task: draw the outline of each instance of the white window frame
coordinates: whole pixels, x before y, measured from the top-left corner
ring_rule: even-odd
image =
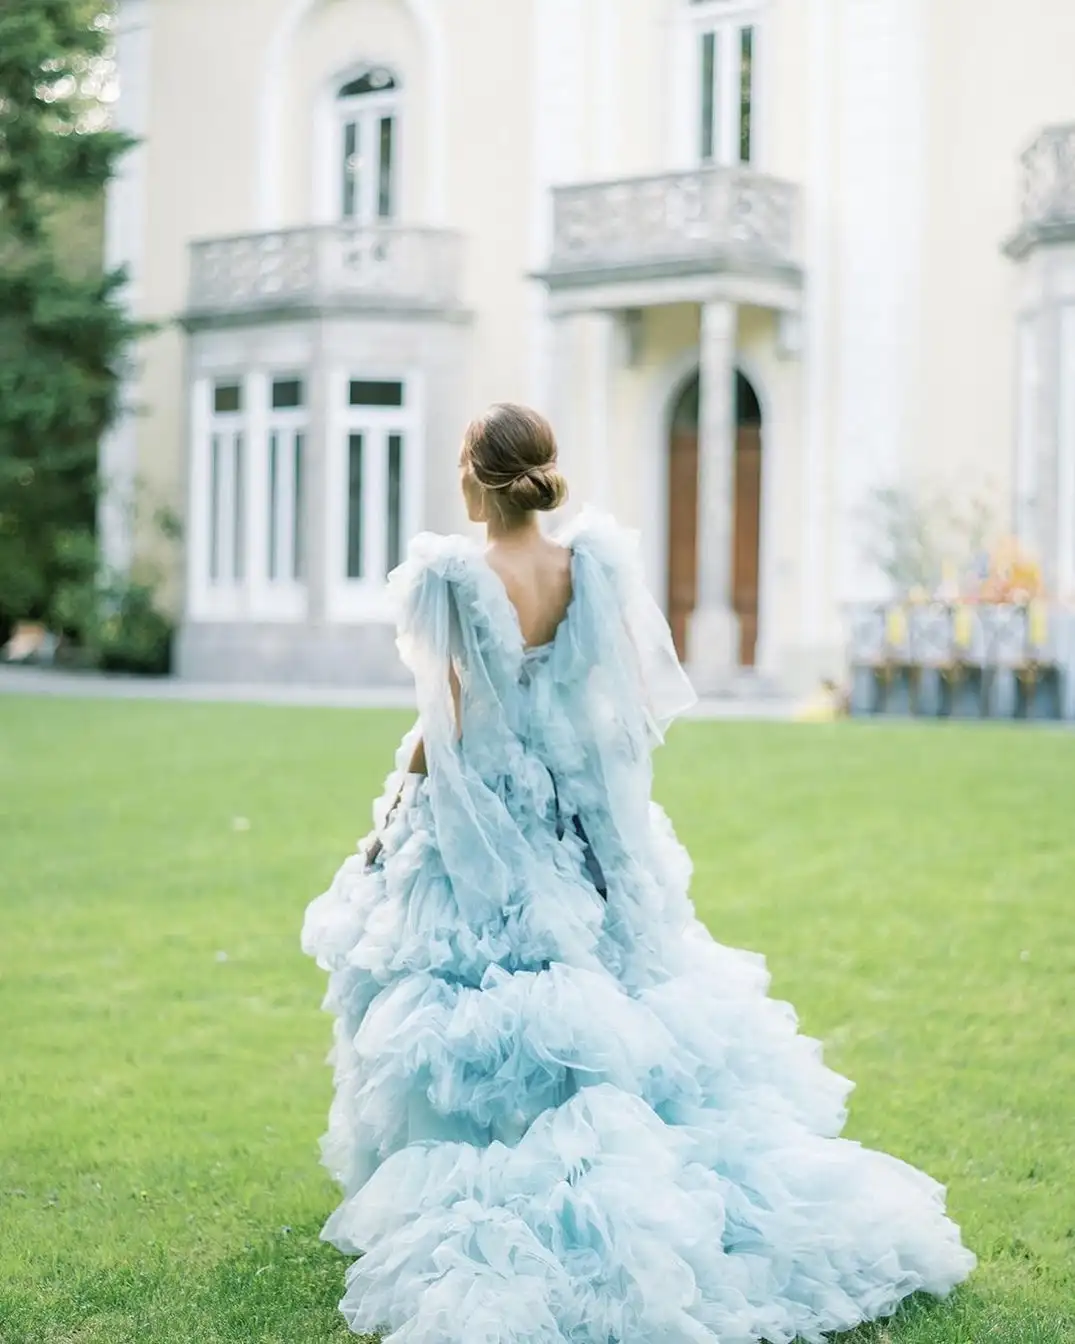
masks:
[[[250,435],[248,422],[250,389],[244,373],[221,370],[196,380],[193,389],[191,413],[189,529],[188,560],[189,607],[191,618],[205,620],[233,619],[243,614],[249,573]],[[240,573],[236,574],[235,497],[236,481],[235,470],[237,438],[242,443],[243,539]],[[216,387],[236,385],[240,388],[240,411],[216,413],[214,406]],[[219,480],[220,497],[214,518],[213,465],[213,438],[223,450]],[[214,525],[217,529],[218,556],[225,560],[214,577],[212,559]]]
[[[356,64],[335,75],[327,85],[323,86],[315,119],[314,186],[315,213],[318,221],[361,227],[390,226],[399,221],[402,183],[401,161],[403,110],[403,91],[398,70],[390,62],[368,61]],[[352,120],[360,123],[376,148],[377,169],[366,175],[354,215],[344,215],[343,184],[343,167],[346,127]],[[391,211],[386,217],[379,216],[379,139],[380,121],[386,114],[392,117]],[[341,99],[338,95],[341,88],[375,69],[386,69],[395,82],[395,88]]]
[[[308,370],[280,367],[258,373],[255,390],[259,398],[256,434],[257,451],[252,455],[251,529],[254,546],[251,575],[251,607],[260,619],[280,621],[302,621],[307,613],[307,576],[310,562],[308,493],[310,477],[311,445],[309,400],[312,379]],[[277,518],[278,554],[283,561],[275,578],[270,571],[271,549],[270,504],[272,492],[271,465],[271,435],[278,435],[278,447],[283,448],[284,470],[278,472]],[[301,433],[303,440],[302,487],[300,504],[307,516],[299,521],[303,544],[303,571],[294,575],[292,550],[296,521],[294,514],[294,487],[295,439]],[[296,380],[302,385],[303,403],[300,407],[273,409],[271,402],[274,382]]]
[[[304,433],[305,477],[309,481],[310,441],[308,404],[310,373],[289,368],[280,370],[214,371],[195,380],[192,391],[190,459],[191,463],[188,556],[188,608],[191,619],[207,621],[242,621],[299,622],[306,618],[308,603],[306,579],[287,577],[275,582],[269,578],[269,434],[273,429],[289,431],[293,445],[295,431]],[[221,577],[212,577],[212,444],[214,435],[229,448],[222,480],[224,500],[218,546],[232,560],[235,544],[234,474],[233,469],[235,436],[241,435],[243,500],[241,573],[236,574],[234,563],[229,563]],[[303,384],[305,407],[273,412],[270,401],[273,381],[282,378],[298,378]],[[236,413],[216,413],[213,408],[216,386],[237,384],[241,390],[241,410]],[[307,534],[305,561],[309,565],[309,538]]]
[[[329,379],[331,407],[326,455],[325,533],[326,617],[333,623],[385,622],[394,619],[386,584],[388,455],[388,437],[397,433],[403,435],[403,464],[400,559],[405,558],[408,543],[422,525],[424,478],[424,400],[421,376],[413,370],[363,368],[332,371]],[[350,436],[361,432],[367,454],[363,483],[363,577],[347,578]],[[349,406],[349,388],[352,381],[402,383],[403,407]]]
[[[690,75],[687,123],[680,130],[687,138],[681,157],[699,167],[725,167],[757,170],[762,160],[762,133],[761,102],[764,0],[687,0],[684,26],[687,37],[683,47],[684,59],[689,48]],[[718,53],[717,84],[722,96],[717,114],[717,142],[709,159],[703,158],[702,121],[704,91],[702,45],[706,34],[716,34]],[[741,55],[741,31],[746,28],[752,28],[751,73],[751,138],[749,163],[740,161],[741,111],[740,63]]]

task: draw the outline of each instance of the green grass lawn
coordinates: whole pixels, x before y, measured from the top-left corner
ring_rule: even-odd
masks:
[[[335,1197],[316,1160],[330,1094],[328,1019],[318,1012],[323,980],[296,945],[304,907],[365,830],[369,807],[405,715],[146,703],[67,702],[0,697],[0,1339],[6,1344],[219,1344],[313,1344],[350,1338],[336,1312],[346,1262],[317,1238]],[[948,1305],[916,1305],[892,1323],[854,1336],[872,1344],[1052,1344],[1075,1336],[1075,736],[1001,727],[681,725],[659,759],[659,793],[696,858],[695,900],[719,939],[768,953],[778,995],[791,999],[835,1066],[858,1080],[849,1133],[922,1166],[949,1186],[951,1208],[983,1264]]]

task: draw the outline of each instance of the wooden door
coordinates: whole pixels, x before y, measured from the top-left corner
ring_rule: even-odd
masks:
[[[761,445],[760,425],[750,424],[738,426],[735,479],[735,507],[733,569],[733,607],[739,620],[740,638],[740,664],[747,668],[755,665],[758,630],[760,549]]]
[[[676,650],[681,659],[686,658],[688,621],[696,602],[698,463],[698,434],[696,429],[674,427],[670,441],[668,492],[668,614]]]
[[[698,436],[696,430],[674,429],[670,440],[668,534],[668,615],[676,649],[681,659],[686,657],[689,619],[697,601],[697,572]],[[758,628],[760,559],[761,426],[748,423],[737,428],[735,475],[732,599],[740,630],[740,665],[750,667],[755,665]]]

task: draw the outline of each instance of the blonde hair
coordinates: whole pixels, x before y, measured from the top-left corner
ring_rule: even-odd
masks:
[[[558,448],[552,428],[544,417],[531,409],[510,403],[499,403],[471,422],[464,435],[462,454],[463,465],[482,490],[487,508],[496,511],[505,522],[533,511],[550,511],[560,506],[567,498],[568,486],[557,465]]]

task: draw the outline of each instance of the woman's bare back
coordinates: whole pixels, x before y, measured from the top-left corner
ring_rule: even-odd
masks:
[[[497,538],[486,551],[486,560],[503,584],[517,615],[524,642],[527,647],[540,647],[552,640],[569,607],[572,597],[571,550],[540,535],[521,541]]]

